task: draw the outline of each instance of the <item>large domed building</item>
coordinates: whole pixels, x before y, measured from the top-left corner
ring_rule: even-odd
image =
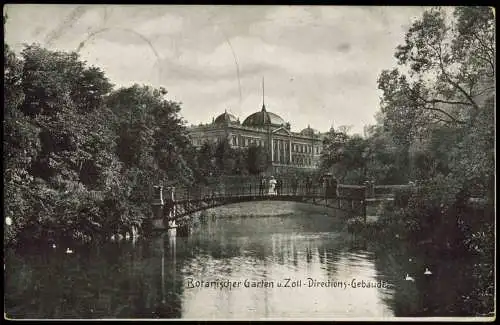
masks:
[[[270,112],[267,112],[264,105],[260,111],[256,112],[247,117],[244,121],[242,125],[249,127],[265,127],[269,126],[280,127],[286,124],[284,120],[278,115]]]
[[[298,132],[291,131],[290,123],[286,122],[278,115],[268,111],[263,102],[262,108],[244,119],[242,124],[236,116],[226,111],[212,119],[212,123],[189,127],[189,132],[193,145],[200,147],[205,142],[217,142],[226,138],[232,147],[247,148],[254,145],[264,147],[268,152],[273,173],[284,171],[291,168],[314,169],[318,167],[324,135],[310,127]]]
[[[225,111],[225,112],[217,117],[214,121],[214,125],[224,125],[234,123],[239,123],[239,120],[233,115]]]

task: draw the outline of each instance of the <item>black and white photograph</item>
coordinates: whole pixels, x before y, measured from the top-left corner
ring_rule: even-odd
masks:
[[[6,4],[3,8],[4,48],[4,86],[3,135],[4,320],[176,320],[221,321],[235,320],[404,321],[494,321],[496,314],[496,127],[496,10],[486,6],[380,6],[300,5]]]

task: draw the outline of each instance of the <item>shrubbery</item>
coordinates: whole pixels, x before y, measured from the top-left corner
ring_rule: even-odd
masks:
[[[398,166],[402,170],[407,170],[408,179],[403,179],[402,184],[412,180],[418,184],[412,192],[397,192],[394,209],[386,209],[382,221],[390,234],[403,236],[417,245],[422,242],[431,243],[433,251],[445,250],[449,253],[438,256],[470,256],[473,265],[464,265],[464,269],[471,269],[470,294],[464,296],[464,307],[471,315],[491,312],[493,308],[492,288],[493,282],[492,272],[494,263],[494,144],[495,50],[494,33],[495,19],[492,9],[487,7],[457,7],[450,18],[438,7],[425,12],[422,17],[414,22],[406,34],[404,44],[397,47],[395,57],[402,68],[383,71],[378,80],[379,88],[383,93],[379,118],[379,127],[389,134],[402,158]]]
[[[131,87],[114,90],[103,71],[95,67],[90,67],[74,53],[49,51],[37,45],[26,46],[19,59],[5,44],[4,101],[4,187],[5,217],[12,219],[12,224],[4,228],[4,244],[28,244],[49,239],[58,240],[87,239],[100,240],[118,231],[126,231],[150,215],[150,193],[153,179],[161,184],[167,178],[181,184],[188,184],[193,181],[193,166],[188,162],[195,153],[190,146],[182,119],[178,115],[180,108],[178,104],[167,99],[165,90],[135,85]]]

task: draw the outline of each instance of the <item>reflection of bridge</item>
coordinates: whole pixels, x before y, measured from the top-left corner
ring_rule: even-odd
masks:
[[[402,185],[390,186],[377,186],[371,185],[365,186],[345,185],[339,184],[336,188],[325,186],[314,186],[286,184],[271,192],[268,187],[262,188],[255,182],[240,183],[233,184],[217,184],[213,186],[200,186],[188,188],[165,187],[165,197],[161,186],[155,186],[155,197],[153,201],[153,216],[152,225],[153,229],[164,229],[173,224],[200,211],[221,206],[235,203],[271,200],[297,202],[319,205],[344,211],[347,216],[363,216],[366,220],[366,210],[368,205],[380,202],[393,200],[393,189],[407,186]]]

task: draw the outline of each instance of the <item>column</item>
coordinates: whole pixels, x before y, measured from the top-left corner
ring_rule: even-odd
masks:
[[[314,140],[313,138],[311,145],[311,166],[315,165],[314,164]]]
[[[290,138],[289,140],[289,163],[291,166],[292,162],[292,142]]]
[[[286,164],[286,151],[285,140],[281,140],[282,144],[282,154],[283,164]]]
[[[276,149],[275,156],[275,160],[278,164],[279,162],[279,144],[277,140],[275,139],[274,138],[275,146],[275,151]]]
[[[309,167],[311,166],[312,156],[312,145],[309,145],[309,148],[311,148],[309,152],[308,151],[309,156],[309,160],[308,163]]]
[[[275,139],[276,143],[275,145],[276,149],[276,162],[279,163],[280,163],[280,153],[279,140],[277,139]]]
[[[284,157],[283,156],[283,150],[284,150],[283,146],[283,142],[280,138],[279,143],[279,149],[280,163],[281,163],[285,162],[283,160]]]
[[[279,160],[281,159],[280,154],[280,144],[278,139],[274,140],[276,141],[276,152],[277,158],[276,160],[278,164],[282,161]]]
[[[280,163],[281,163],[281,157],[280,150],[281,152],[280,144],[280,140],[276,139],[277,149],[277,162]]]
[[[271,136],[270,140],[271,150],[271,161],[274,162],[274,138],[273,140]]]

